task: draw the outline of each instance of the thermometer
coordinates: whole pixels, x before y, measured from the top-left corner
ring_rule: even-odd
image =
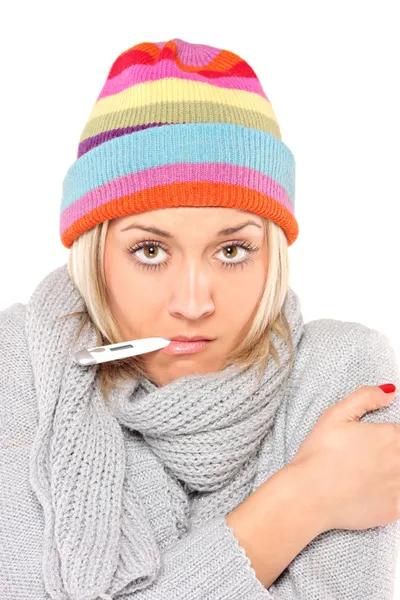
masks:
[[[84,366],[97,364],[113,360],[125,358],[150,352],[161,349],[170,344],[171,340],[160,337],[147,338],[137,339],[125,342],[118,343],[81,350],[74,354],[74,359],[76,363]]]

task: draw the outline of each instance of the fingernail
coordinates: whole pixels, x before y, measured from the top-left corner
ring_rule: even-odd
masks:
[[[379,386],[385,393],[390,393],[395,391],[396,390],[396,386],[394,384],[390,383],[386,383]]]

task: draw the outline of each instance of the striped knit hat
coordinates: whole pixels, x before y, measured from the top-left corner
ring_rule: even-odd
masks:
[[[77,158],[64,177],[60,219],[60,234],[63,245],[67,248],[85,231],[104,221],[130,214],[170,207],[192,206],[200,207],[209,206],[235,208],[252,212],[276,222],[285,232],[289,247],[298,237],[298,225],[294,215],[295,163],[293,154],[281,140],[280,129],[273,109],[253,69],[242,58],[230,51],[175,38],[166,42],[142,42],[121,53],[114,62],[81,136]]]

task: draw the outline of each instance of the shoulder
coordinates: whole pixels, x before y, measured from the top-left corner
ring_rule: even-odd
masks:
[[[24,363],[28,361],[28,350],[26,344],[25,326],[26,320],[26,305],[21,303],[16,303],[0,311],[0,381],[3,386],[12,373],[16,374]]]
[[[335,360],[339,359],[355,352],[368,354],[373,350],[379,351],[384,348],[389,349],[394,355],[394,350],[390,346],[387,336],[381,332],[366,325],[358,322],[344,321],[333,319],[324,318],[311,321],[305,324],[304,329],[304,334],[302,338],[303,347],[309,345],[313,348],[319,348],[323,350],[331,348],[335,351],[335,356],[331,358]]]
[[[26,304],[20,303],[18,302],[11,305],[4,309],[0,310],[0,331],[5,331],[8,329],[12,330],[14,328],[24,328],[26,316]]]
[[[342,377],[350,386],[360,380],[365,381],[364,385],[378,385],[383,382],[380,377],[397,377],[397,358],[394,350],[385,334],[378,330],[358,322],[343,321],[332,319],[318,319],[305,323],[304,334],[301,339],[299,345],[297,370],[299,375],[306,377],[308,370],[304,368],[313,364],[320,369],[322,369],[322,373],[317,372],[312,375],[323,374],[330,382]],[[388,378],[386,382],[393,381]]]
[[[297,451],[300,444],[315,425],[322,412],[362,386],[375,386],[385,383],[395,383],[399,393],[389,405],[379,410],[367,413],[361,420],[395,422],[400,421],[400,380],[399,368],[395,352],[386,335],[361,323],[331,319],[316,319],[305,324],[304,333],[300,341],[292,373],[289,379],[285,405],[282,409],[278,423],[281,429],[281,433],[286,440],[287,460],[291,459]]]
[[[0,311],[0,429],[1,437],[12,438],[23,438],[30,441],[36,425],[37,413],[37,406],[31,366],[26,340],[25,328],[26,316],[26,304],[16,303]]]
[[[0,311],[0,372],[5,376],[10,370],[13,371],[18,368],[20,362],[27,353],[25,329],[26,317],[26,305],[21,303],[16,303]]]

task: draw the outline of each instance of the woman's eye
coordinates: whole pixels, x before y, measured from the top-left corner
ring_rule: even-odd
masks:
[[[234,244],[231,245],[227,246],[226,246],[220,249],[219,253],[220,252],[224,253],[225,250],[229,251],[226,256],[229,258],[237,258],[238,250],[238,249],[243,251],[243,256],[247,253],[244,248]]]
[[[138,249],[135,253],[136,256],[138,252],[143,252],[144,254],[144,258],[152,260],[151,261],[151,262],[155,262],[153,259],[159,255],[159,251],[161,250],[161,252],[166,252],[162,248],[156,245],[149,245]]]

